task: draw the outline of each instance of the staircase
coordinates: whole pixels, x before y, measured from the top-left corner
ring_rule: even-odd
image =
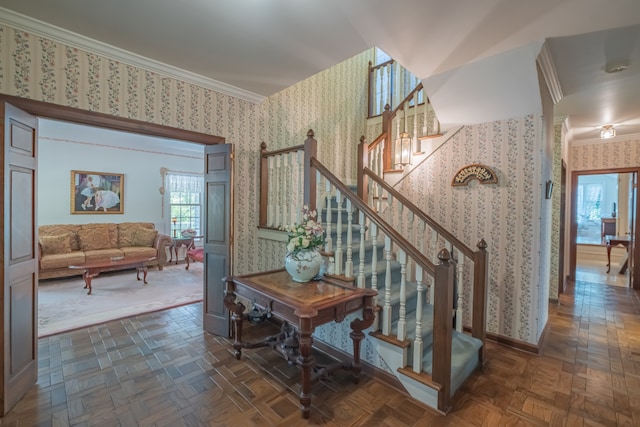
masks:
[[[371,186],[378,185],[387,198],[400,202],[403,213],[410,213],[410,222],[405,221],[393,208],[387,209],[393,214],[390,218],[377,211],[381,205],[371,196],[367,202],[358,196],[355,187],[349,187],[336,178],[315,156],[317,142],[310,131],[304,145],[271,153],[263,146],[262,174],[272,185],[261,183],[261,194],[269,196],[264,198],[264,228],[276,228],[281,224],[298,222],[296,210],[303,203],[317,209],[327,235],[325,250],[332,258],[327,274],[352,282],[355,286],[377,290],[376,303],[380,309],[367,337],[378,356],[412,396],[444,413],[450,409],[451,398],[474,369],[484,361],[484,310],[487,257],[483,241],[475,252],[466,247],[406,200],[365,167],[364,172]],[[463,319],[469,313],[471,317],[470,335],[463,332]],[[280,206],[271,205],[285,192],[288,200]],[[473,288],[473,298],[455,290]],[[359,193],[370,194],[374,192],[357,189]],[[281,171],[276,165],[287,165]],[[272,156],[286,156],[276,160]]]
[[[404,130],[415,143],[414,168],[457,131],[443,137],[433,110],[420,83],[392,110],[387,104],[381,114],[381,134],[369,144],[362,137],[358,149],[358,186],[347,186],[333,175],[317,158],[317,142],[311,129],[304,144],[270,152],[263,142],[261,149],[260,228],[275,230],[284,225],[301,222],[300,213],[303,204],[319,211],[318,219],[324,224],[326,232],[325,253],[331,257],[327,274],[352,283],[356,287],[377,290],[376,303],[379,310],[367,338],[383,366],[375,366],[393,374],[413,397],[443,413],[449,412],[452,398],[471,373],[484,362],[486,295],[488,257],[484,240],[478,242],[476,250],[472,250],[414,205],[391,185],[409,173],[412,168],[399,165],[400,154],[393,143]],[[370,67],[370,84],[392,68],[395,62],[391,61],[379,67]],[[339,348],[339,344],[326,339],[325,343]]]

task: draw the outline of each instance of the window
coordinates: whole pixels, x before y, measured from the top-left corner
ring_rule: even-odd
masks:
[[[181,232],[185,230],[190,230],[194,231],[196,235],[202,235],[202,219],[203,177],[199,175],[168,174],[166,187],[169,192],[169,210],[170,228],[172,237],[181,237]]]

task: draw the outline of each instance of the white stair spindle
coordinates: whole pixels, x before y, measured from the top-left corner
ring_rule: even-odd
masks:
[[[415,233],[416,226],[415,215],[413,211],[409,210],[408,217],[407,219],[408,223],[406,227],[408,239],[412,245],[416,246]],[[410,258],[407,263],[407,281],[415,281],[415,270],[413,266],[415,262]]]
[[[291,180],[289,162],[289,153],[285,153],[282,157],[283,163],[283,168],[282,173],[283,179],[282,190],[283,188],[282,197],[282,225],[293,223],[291,214],[290,210],[291,204],[290,198],[291,190],[290,186]]]
[[[336,238],[336,245],[334,253],[336,264],[336,270],[335,275],[342,275],[344,270],[343,259],[342,236],[343,231],[342,218],[343,205],[342,196],[340,191],[336,189],[336,193],[335,197],[337,209]]]
[[[298,194],[296,206],[296,223],[301,223],[302,219],[302,207],[304,203],[304,150],[298,150],[296,158],[297,160],[297,167],[296,171],[298,179]],[[318,215],[318,220],[320,219]]]
[[[332,197],[331,192],[331,185],[329,181],[326,181],[326,187],[325,185],[326,193],[326,233],[325,252],[333,252],[333,245],[331,231],[332,233],[332,228],[331,221],[332,223],[331,202]]]
[[[271,227],[275,226],[275,202],[274,198],[276,193],[275,187],[277,186],[277,179],[274,170],[274,166],[275,160],[273,156],[269,156],[268,159],[268,180],[269,186],[268,190],[267,213],[267,225]]]
[[[384,335],[390,335],[391,331],[391,318],[392,314],[391,299],[391,289],[392,285],[391,268],[392,254],[391,249],[391,241],[389,237],[385,235],[385,248],[384,246],[386,263],[385,280],[385,299],[383,309],[383,324],[382,331]]]
[[[282,178],[281,155],[277,155],[275,159],[276,188],[275,189],[276,194],[275,198],[276,202],[275,206],[274,225],[275,227],[279,227],[285,225],[282,220],[282,214],[281,216],[282,208],[282,190],[281,188],[283,179]]]
[[[323,220],[322,213],[322,209],[325,204],[326,197],[326,193],[327,192],[323,191],[324,187],[321,183],[323,182],[323,178],[320,172],[316,172],[316,181],[318,185],[317,187],[318,189],[316,196],[316,200],[317,222],[321,224]],[[302,206],[304,203],[304,195],[302,199]],[[326,242],[325,245],[325,250],[327,250],[326,247]],[[328,235],[326,232],[326,238]]]
[[[406,337],[406,269],[407,259],[406,254],[403,249],[399,249],[397,256],[399,262],[401,266],[400,297],[399,314],[399,318],[397,326],[397,339],[400,341],[404,341]]]
[[[417,297],[416,308],[416,327],[414,344],[413,363],[413,371],[419,374],[422,370],[422,362],[423,351],[422,328],[423,304],[424,292],[424,288],[422,283],[423,279],[423,268],[416,264]]]
[[[372,247],[371,270],[372,274],[371,277],[371,289],[377,292],[378,288],[377,283],[378,282],[377,269],[377,265],[378,255],[377,251],[378,247],[377,245],[378,237],[377,224],[370,222],[371,237]],[[379,324],[379,315],[377,315],[372,326],[372,330],[376,331],[380,329]],[[374,306],[377,306],[378,297],[377,294],[374,298]]]
[[[423,154],[421,143],[418,132],[418,126],[419,118],[418,113],[419,95],[419,91],[416,91],[413,98],[414,99],[414,103],[413,126],[413,134],[412,136],[414,145],[413,150],[414,148],[414,154],[418,155]]]
[[[464,258],[463,254],[460,250],[456,250],[457,254],[457,288],[456,321],[456,330],[461,333],[463,329],[463,290],[462,292],[463,284]]]
[[[346,254],[346,258],[344,275],[349,278],[353,277],[353,258],[352,254],[353,250],[352,246],[353,232],[353,212],[351,200],[346,199],[347,223],[347,231]]]
[[[361,210],[359,213],[360,236],[359,259],[359,271],[358,275],[357,284],[358,288],[365,288],[365,242],[366,234],[365,219],[364,214]]]

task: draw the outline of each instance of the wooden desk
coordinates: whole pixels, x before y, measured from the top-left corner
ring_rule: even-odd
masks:
[[[608,261],[607,266],[608,268],[606,272],[609,273],[611,264],[610,260],[611,248],[616,246],[621,245],[625,247],[627,251],[627,256],[619,271],[619,274],[625,274],[628,264],[628,252],[630,241],[631,240],[629,235],[620,236],[606,235],[605,239],[607,251],[607,259]]]
[[[373,299],[377,292],[370,289],[360,289],[339,281],[327,278],[307,283],[295,283],[284,269],[261,273],[227,278],[224,302],[226,308],[231,311],[235,340],[233,344],[236,358],[240,360],[242,348],[253,348],[270,346],[289,361],[301,367],[301,384],[300,401],[303,418],[309,418],[312,384],[321,377],[341,368],[351,370],[356,384],[361,370],[360,359],[360,343],[364,336],[363,330],[372,325],[374,318],[374,310]],[[356,319],[350,323],[354,354],[352,363],[340,363],[325,367],[316,366],[312,351],[312,334],[317,326],[333,321],[340,322],[348,314],[362,310],[362,319]],[[242,329],[245,307],[241,302],[236,302],[236,294],[244,297],[277,318],[284,322],[280,333],[256,342],[242,342]]]

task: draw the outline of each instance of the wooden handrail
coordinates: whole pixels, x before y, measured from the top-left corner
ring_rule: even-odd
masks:
[[[416,263],[422,267],[424,271],[432,275],[435,273],[435,265],[390,225],[385,221],[370,207],[363,201],[357,197],[353,197],[352,204],[366,216],[375,221],[376,225],[395,243],[411,257]],[[335,187],[345,196],[353,192],[336,177],[321,163],[315,158],[310,158],[310,165],[318,171]]]
[[[430,217],[403,195],[393,187],[383,180],[367,167],[365,167],[362,172],[370,179],[379,185],[407,208],[415,215],[427,224],[441,235],[454,246],[462,251],[465,256],[474,259],[475,257],[475,252],[458,239],[452,234]]]

